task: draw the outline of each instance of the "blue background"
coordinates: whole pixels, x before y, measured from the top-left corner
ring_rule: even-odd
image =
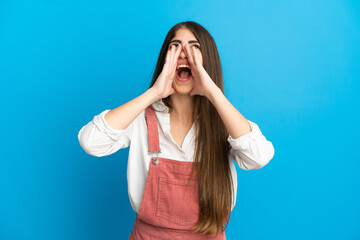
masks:
[[[323,0],[281,1],[145,1],[44,1],[2,1],[0,3],[0,94],[1,98],[0,225],[0,239],[10,240],[27,239],[89,239],[128,239],[136,216],[128,200],[126,173],[128,148],[120,150],[112,155],[100,158],[86,154],[79,144],[77,136],[79,129],[104,110],[115,108],[145,92],[150,83],[162,42],[168,30],[179,21],[193,20],[203,25],[212,35],[217,43],[224,71],[225,94],[232,104],[248,119],[257,123],[266,138],[274,144],[275,156],[263,169],[246,171],[237,167],[238,179],[238,197],[226,233],[228,239],[360,239],[359,108],[360,52],[360,5],[358,1]]]

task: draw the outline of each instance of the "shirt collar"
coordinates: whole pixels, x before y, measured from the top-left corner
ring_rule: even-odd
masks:
[[[162,100],[162,98],[160,98],[160,99],[156,101],[153,103],[152,104],[153,109],[157,111],[168,113],[169,113],[169,109],[164,103]],[[199,117],[198,115],[196,119],[200,118]]]
[[[169,108],[165,105],[161,98],[160,99],[153,103],[152,104],[153,109],[157,111],[164,112],[168,113],[169,112]]]

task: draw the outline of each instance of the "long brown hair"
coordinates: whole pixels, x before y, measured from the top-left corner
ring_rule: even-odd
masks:
[[[227,226],[230,219],[233,193],[233,185],[229,161],[229,157],[230,146],[227,140],[228,134],[227,130],[215,107],[206,97],[198,95],[194,95],[194,100],[193,119],[199,118],[199,124],[195,120],[195,131],[196,133],[194,162],[199,164],[198,172],[199,208],[200,213],[198,221],[192,228],[193,231],[208,235],[218,234],[220,231],[224,231]],[[198,23],[191,21],[178,23],[170,29],[162,45],[150,87],[153,86],[161,72],[164,64],[167,51],[171,40],[175,35],[177,30],[181,28],[187,28],[193,33],[199,42],[203,60],[203,67],[217,86],[224,92],[221,63],[217,48],[214,40],[207,30]],[[171,108],[169,101],[170,96],[162,100]],[[193,177],[194,168],[191,175]]]

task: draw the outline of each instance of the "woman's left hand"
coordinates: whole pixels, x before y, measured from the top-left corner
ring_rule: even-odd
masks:
[[[210,97],[211,91],[217,87],[204,68],[200,59],[199,54],[195,48],[191,47],[187,44],[185,44],[184,48],[183,48],[187,57],[189,64],[190,64],[191,74],[194,81],[194,87],[190,93],[189,94],[190,96],[197,95],[205,96],[208,98]]]

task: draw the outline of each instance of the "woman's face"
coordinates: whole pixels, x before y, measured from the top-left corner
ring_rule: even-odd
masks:
[[[177,47],[182,44],[182,49],[179,55],[177,62],[178,65],[182,65],[184,64],[190,66],[183,46],[186,42],[188,44],[191,50],[192,48],[196,51],[201,63],[203,63],[202,55],[200,49],[200,44],[193,33],[189,29],[185,28],[181,28],[177,30],[177,31],[174,37],[170,40],[169,49],[173,45]],[[176,74],[177,75],[174,80],[173,86],[178,94],[189,94],[194,86],[194,81],[192,76],[188,77],[186,81],[181,81],[181,76],[185,79],[187,75],[181,75],[177,69]]]

